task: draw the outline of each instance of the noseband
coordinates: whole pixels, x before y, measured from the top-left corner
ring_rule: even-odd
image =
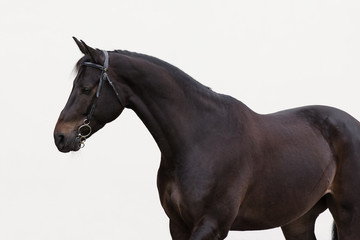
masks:
[[[78,129],[78,135],[77,137],[80,141],[80,148],[84,147],[86,139],[91,135],[92,131],[92,129],[90,125],[90,120],[91,120],[96,107],[97,101],[100,96],[101,91],[104,81],[107,81],[112,88],[121,106],[124,107],[122,103],[122,101],[118,92],[114,85],[108,76],[107,71],[108,71],[109,63],[109,55],[107,51],[103,50],[104,56],[105,56],[105,60],[103,66],[101,65],[90,62],[85,62],[81,65],[85,66],[90,67],[97,69],[101,71],[99,82],[96,94],[92,104],[91,109],[89,113],[83,123]]]

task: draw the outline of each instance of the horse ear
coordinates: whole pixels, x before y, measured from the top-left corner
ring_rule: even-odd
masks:
[[[96,62],[97,50],[90,47],[82,40],[80,40],[83,45],[86,49],[87,53],[94,62]]]
[[[95,62],[96,62],[97,50],[90,47],[82,40],[79,41],[77,38],[73,37],[74,40],[82,53],[86,55],[89,55],[91,59]]]
[[[83,44],[83,43],[79,41],[76,37],[73,37],[74,40],[77,45],[82,53],[85,54],[87,54],[88,53],[86,48]]]

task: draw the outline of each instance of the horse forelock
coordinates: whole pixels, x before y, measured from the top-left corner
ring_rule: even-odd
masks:
[[[79,70],[80,72],[81,66],[83,66],[84,62],[90,61],[90,57],[89,57],[86,55],[83,56],[83,57],[79,59],[77,63],[75,64],[74,69],[75,74],[78,74]]]

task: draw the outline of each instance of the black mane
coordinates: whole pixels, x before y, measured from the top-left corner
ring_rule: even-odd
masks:
[[[213,90],[209,87],[205,86],[180,69],[173,65],[167,62],[155,57],[149,55],[133,52],[132,52],[125,50],[115,50],[115,52],[121,54],[132,57],[139,58],[160,66],[168,70],[175,78],[177,80],[182,82],[182,84],[186,83],[198,89],[202,89],[206,91],[211,91]]]

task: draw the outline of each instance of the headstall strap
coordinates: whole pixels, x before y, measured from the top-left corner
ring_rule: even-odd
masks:
[[[104,80],[105,81],[107,81],[112,88],[120,104],[124,107],[122,103],[122,101],[118,92],[113,83],[108,76],[107,72],[109,65],[109,55],[107,51],[103,50],[103,51],[105,58],[103,67],[102,65],[101,65],[90,62],[84,62],[82,65],[94,68],[101,70],[101,73],[97,90],[96,94],[91,107],[90,111],[85,120],[83,124],[79,127],[78,132],[78,137],[80,140],[80,148],[84,147],[86,139],[90,136],[92,130],[90,126],[90,121],[95,110],[98,98],[100,97],[100,95]]]

